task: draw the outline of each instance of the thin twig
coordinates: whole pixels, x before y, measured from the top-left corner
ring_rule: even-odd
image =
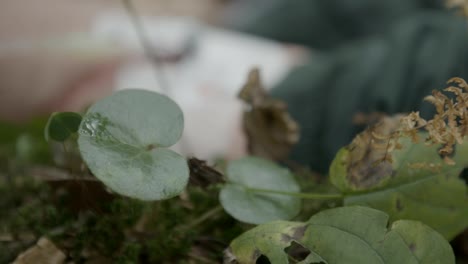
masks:
[[[153,49],[153,48],[144,27],[140,17],[132,1],[133,0],[122,0],[123,3],[128,14],[131,19],[146,56],[149,58],[152,63],[154,70],[156,80],[161,90],[167,95],[169,95],[170,90],[166,79],[163,73],[163,64],[157,56]]]
[[[187,230],[191,229],[200,224],[213,217],[222,211],[223,208],[221,206],[217,206],[205,213],[193,221],[188,224],[184,226],[180,227],[180,230]]]

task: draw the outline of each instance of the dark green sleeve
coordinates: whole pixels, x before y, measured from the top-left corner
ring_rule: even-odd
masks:
[[[439,0],[279,0],[273,1],[269,0],[271,4],[270,8],[265,7],[268,11],[258,15],[247,24],[240,28],[243,31],[279,41],[299,44],[319,49],[331,49],[351,40],[356,40],[365,36],[376,35],[386,32],[393,22],[419,11],[424,10],[444,10],[443,1]],[[254,12],[250,9],[257,7],[252,0],[251,4],[246,6],[245,11]]]
[[[445,82],[450,78],[456,76],[468,78],[468,29],[464,20],[438,12],[425,12],[402,20],[395,24],[386,35],[351,43],[342,48],[329,52],[316,53],[305,66],[296,69],[277,87],[273,91],[273,95],[285,100],[288,104],[292,115],[301,125],[301,140],[294,149],[291,158],[316,170],[326,172],[331,161],[339,148],[349,143],[352,138],[360,129],[351,123],[356,112],[367,112],[380,111],[390,113],[406,112],[419,110],[427,114],[431,106],[421,102],[424,96],[430,94],[431,90],[445,87]]]

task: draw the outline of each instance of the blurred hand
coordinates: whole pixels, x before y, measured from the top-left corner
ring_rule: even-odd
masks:
[[[242,103],[234,97],[224,95],[215,92],[213,93],[204,93],[203,101],[198,104],[188,104],[180,103],[184,113],[184,133],[182,138],[174,149],[180,153],[189,156],[194,156],[198,158],[213,161],[221,157],[230,160],[239,158],[247,154],[246,141],[242,126]]]
[[[112,91],[114,87],[114,76],[121,65],[127,60],[128,56],[122,49],[105,42],[94,39],[87,34],[95,16],[102,10],[102,6],[85,1],[53,0],[32,1],[26,0],[3,0],[0,4],[0,120],[21,121],[39,115],[61,110],[79,110],[96,99]]]

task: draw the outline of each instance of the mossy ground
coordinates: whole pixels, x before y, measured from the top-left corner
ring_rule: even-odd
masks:
[[[99,263],[221,263],[222,253],[231,240],[248,228],[225,214],[218,205],[216,189],[203,190],[199,188],[191,188],[181,197],[159,202],[147,202],[121,197],[117,197],[102,203],[96,202],[88,208],[77,211],[69,207],[71,201],[80,197],[72,197],[61,190],[52,188],[46,183],[37,181],[27,176],[20,176],[9,182],[2,180],[0,186],[0,193],[4,196],[0,200],[0,211],[2,215],[0,219],[0,263],[8,263],[15,259],[17,255],[33,245],[39,237],[45,236],[52,240],[67,256],[69,260],[75,263],[82,263],[93,260]]]

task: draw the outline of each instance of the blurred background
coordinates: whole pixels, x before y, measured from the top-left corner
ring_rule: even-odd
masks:
[[[186,115],[186,137],[191,149],[201,149],[196,154],[203,158],[232,151],[233,155],[242,151],[234,141],[239,141],[241,105],[236,99],[236,94],[243,84],[250,68],[257,66],[261,68],[265,82],[269,88],[282,79],[291,67],[299,62],[306,53],[304,49],[247,34],[240,33],[235,29],[256,16],[258,11],[269,7],[274,2],[260,1],[252,8],[246,8],[246,1],[199,0],[195,1],[141,0],[131,1],[132,10],[142,24],[143,34],[156,58],[145,51],[132,18],[125,6],[124,1],[74,1],[48,0],[41,2],[8,0],[2,2],[0,21],[0,118],[7,121],[24,122],[41,115],[60,110],[81,110],[90,103],[116,89],[141,88],[166,93],[180,104]],[[207,120],[206,115],[216,115]]]
[[[276,97],[285,101],[301,128],[301,140],[291,158],[323,172],[338,148],[348,143],[359,128],[351,122],[357,112],[379,112],[392,113],[419,110],[425,112],[421,99],[432,90],[442,88],[446,80],[454,76],[467,76],[467,38],[464,12],[466,1],[408,0],[311,1],[261,0],[136,0],[130,1],[102,0],[96,1],[46,0],[42,1],[4,0],[0,9],[0,119],[6,122],[24,122],[56,111],[80,111],[97,99],[119,89],[141,88],[166,93],[181,105],[187,119],[184,137],[187,147],[184,152],[204,158],[219,156],[234,158],[245,154],[245,141],[241,126],[242,105],[236,96],[251,68],[259,67],[264,85]]]
[[[368,123],[356,121],[356,117],[378,117],[382,115],[418,111],[426,118],[434,109],[422,100],[434,90],[445,88],[447,80],[453,77],[468,78],[468,0],[172,0],[0,0],[0,171],[1,181],[13,182],[10,176],[25,173],[27,164],[51,165],[73,175],[73,169],[86,171],[76,149],[67,153],[60,144],[48,144],[44,139],[44,127],[50,114],[55,111],[84,111],[91,103],[115,91],[125,89],[145,89],[166,94],[177,102],[184,112],[185,127],[181,145],[173,147],[182,154],[212,161],[220,158],[224,160],[234,159],[247,154],[247,141],[242,121],[244,105],[236,96],[247,80],[248,72],[255,67],[259,67],[263,86],[275,98],[287,104],[289,112],[300,129],[300,140],[292,149],[287,161],[301,169],[326,174],[330,164],[338,149],[350,142]],[[0,206],[8,206],[10,215],[16,217],[18,204],[41,201],[33,187],[27,199],[9,185],[0,185],[12,198],[0,199]],[[458,255],[468,255],[466,231],[455,248]],[[0,235],[2,241],[15,242],[16,238]],[[173,232],[173,225],[162,226],[162,230]],[[272,126],[259,126],[264,131],[270,132]],[[41,216],[30,219],[33,227]],[[80,191],[87,197],[93,192]],[[14,228],[17,221],[11,217]],[[32,203],[32,212],[37,207]]]

